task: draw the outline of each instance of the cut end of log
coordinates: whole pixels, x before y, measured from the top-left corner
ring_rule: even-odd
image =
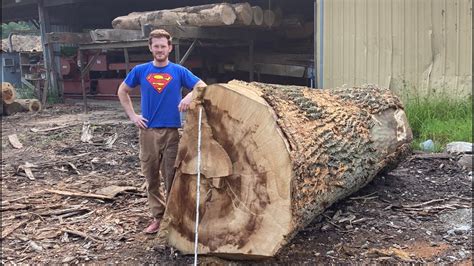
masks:
[[[41,111],[42,107],[41,103],[39,100],[35,99],[17,99],[16,102],[20,103],[26,111],[32,111],[34,112]]]
[[[233,25],[237,18],[236,14],[231,6],[227,4],[222,4],[222,7],[220,11],[220,17],[222,21],[225,25]]]
[[[265,26],[272,27],[274,25],[275,19],[275,13],[271,10],[264,10],[263,15],[263,23]]]
[[[6,82],[2,82],[2,99],[3,103],[10,104],[14,102],[16,98],[16,91],[15,89],[10,83]]]
[[[247,26],[251,24],[253,19],[253,11],[251,5],[247,2],[243,3],[238,3],[233,5],[237,18],[235,24],[242,24]]]
[[[253,24],[257,25],[259,26],[263,24],[263,11],[261,7],[257,6],[252,6],[253,14]]]

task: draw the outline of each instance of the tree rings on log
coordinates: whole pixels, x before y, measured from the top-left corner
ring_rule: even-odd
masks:
[[[263,24],[263,11],[261,7],[257,6],[252,6],[253,14],[253,24],[259,26]]]
[[[2,96],[2,102],[6,104],[10,104],[13,103],[16,98],[16,91],[15,89],[10,83],[6,82],[2,82],[2,93],[1,98]]]

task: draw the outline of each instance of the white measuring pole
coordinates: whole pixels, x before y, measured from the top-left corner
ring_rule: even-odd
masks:
[[[197,266],[198,243],[198,231],[199,213],[200,191],[200,176],[201,170],[200,172],[201,162],[201,134],[202,112],[202,108],[201,106],[199,110],[198,129],[198,148],[197,146],[198,152],[197,167],[196,200],[196,210],[195,231],[194,256],[194,265]]]

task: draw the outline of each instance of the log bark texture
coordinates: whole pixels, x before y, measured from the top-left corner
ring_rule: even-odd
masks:
[[[247,259],[272,256],[297,233],[332,204],[358,190],[369,182],[380,172],[395,166],[409,151],[412,135],[401,103],[390,91],[373,87],[326,90],[317,90],[300,87],[233,81],[227,84],[215,84],[198,91],[196,100],[197,106],[188,112],[176,162],[177,170],[162,224],[161,235],[170,244],[185,253],[193,253],[197,166],[197,115],[199,108],[203,107],[199,239],[199,253],[232,258]]]
[[[141,30],[142,25],[148,24],[155,27],[172,25],[203,26],[219,26],[232,25],[236,20],[237,16],[235,12],[234,6],[226,3],[220,3],[216,4],[211,4],[196,6],[191,6],[167,10],[161,10],[145,12],[133,12],[128,15],[115,18],[112,22],[113,29],[126,29]]]

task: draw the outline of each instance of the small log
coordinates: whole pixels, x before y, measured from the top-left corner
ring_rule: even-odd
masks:
[[[272,27],[274,25],[275,19],[275,14],[272,10],[268,9],[263,11],[263,24],[268,27]]]
[[[194,233],[195,219],[198,110],[203,107],[202,128],[200,200],[199,241],[199,253],[242,259],[274,256],[297,232],[301,230],[333,203],[351,194],[367,184],[380,172],[393,167],[410,152],[412,134],[401,103],[390,91],[373,87],[326,90],[316,90],[302,87],[232,81],[226,84],[213,84],[204,89],[198,89],[195,102],[197,106],[188,111],[175,165],[177,170],[162,223],[161,237],[168,240],[169,244],[188,254],[194,252]]]
[[[2,102],[6,104],[10,104],[14,102],[16,98],[16,91],[15,89],[10,83],[6,82],[2,82]]]
[[[263,11],[261,7],[257,6],[252,6],[253,14],[253,19],[252,24],[259,26],[263,24]]]
[[[235,21],[234,24],[237,25],[245,25],[247,26],[251,24],[253,19],[253,11],[251,5],[247,2],[243,3],[239,3],[235,4],[232,5],[235,11],[236,16],[237,16]]]
[[[16,99],[16,103],[17,102],[22,105],[24,109],[29,111],[34,112],[41,111],[42,107],[41,103],[39,100],[35,99]]]

